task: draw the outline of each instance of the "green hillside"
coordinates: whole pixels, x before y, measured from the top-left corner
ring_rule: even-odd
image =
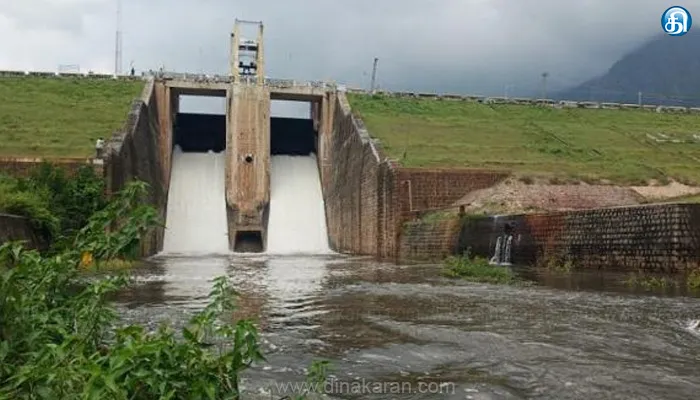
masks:
[[[643,183],[651,179],[673,178],[686,183],[700,184],[700,141],[694,135],[700,136],[700,114],[667,114],[641,110],[563,109],[525,105],[489,105],[472,102],[444,101],[347,94],[353,110],[363,118],[371,135],[379,139],[388,155],[411,167],[470,167],[512,170],[521,175],[553,177],[591,181],[606,180],[624,184]],[[658,142],[649,138],[648,133],[658,138],[660,133],[671,139],[679,139],[690,143]]]
[[[107,138],[124,123],[132,101],[140,95],[144,85],[143,81],[105,80],[78,78],[4,77],[0,77],[0,156],[77,157],[85,157],[93,155],[95,140],[100,137]]]

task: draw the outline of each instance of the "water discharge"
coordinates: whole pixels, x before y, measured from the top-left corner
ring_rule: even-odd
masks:
[[[441,265],[393,265],[360,258],[333,256],[231,256],[214,259],[163,257],[136,271],[136,284],[119,298],[124,319],[147,324],[153,330],[164,318],[180,328],[194,310],[203,308],[213,276],[228,274],[239,293],[237,316],[253,317],[261,330],[266,361],[246,373],[245,390],[252,392],[266,391],[269,395],[249,398],[278,399],[290,394],[278,386],[279,382],[304,382],[306,370],[313,359],[329,359],[334,367],[332,374],[337,382],[395,382],[408,383],[433,382],[432,391],[396,394],[375,392],[332,397],[360,399],[613,399],[639,399],[682,400],[696,398],[700,390],[700,321],[700,300],[688,297],[652,296],[633,292],[623,286],[600,288],[601,283],[619,282],[622,276],[592,274],[540,277],[541,286],[499,286],[456,281],[440,277]]]
[[[184,152],[176,145],[172,157],[171,179],[168,197],[166,225],[163,250],[163,254],[229,254],[229,245],[225,196],[225,152],[217,153],[210,152],[206,153]]]
[[[298,156],[279,155],[271,157],[270,209],[267,234],[267,254],[326,254],[331,253],[328,242],[324,204],[316,156]]]

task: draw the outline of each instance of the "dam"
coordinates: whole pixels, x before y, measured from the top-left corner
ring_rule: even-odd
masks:
[[[144,112],[149,114],[150,124],[144,133],[156,138],[142,138],[148,142],[145,150],[154,154],[137,157],[140,162],[153,162],[158,176],[143,177],[143,168],[135,167],[136,175],[150,183],[157,182],[162,212],[166,227],[151,253],[161,251],[171,253],[265,252],[271,243],[273,253],[295,252],[285,241],[302,236],[308,237],[310,245],[298,250],[305,253],[323,253],[329,251],[321,183],[326,155],[323,148],[324,137],[329,136],[335,89],[330,85],[277,83],[264,78],[263,23],[237,20],[231,38],[231,73],[227,79],[194,79],[185,75],[177,76],[162,74],[149,81],[142,97]],[[180,102],[184,96],[219,97],[225,104],[225,114],[203,114],[180,110]],[[276,100],[308,103],[308,118],[271,117],[271,102]],[[113,157],[106,167],[108,177],[115,177],[108,186],[116,186],[130,177]],[[240,33],[243,27],[251,25],[257,27],[257,38],[253,40],[243,39]],[[268,228],[272,222],[280,230],[271,236]],[[138,140],[137,135],[123,138],[121,143]]]
[[[219,253],[324,254],[330,251],[388,259],[438,259],[468,251],[491,260],[499,251],[498,241],[511,244],[502,248],[511,264],[524,265],[566,257],[584,268],[684,272],[697,265],[699,207],[694,204],[642,204],[623,207],[573,209],[562,213],[527,214],[502,216],[472,215],[467,219],[454,205],[466,196],[504,184],[515,175],[510,170],[461,167],[439,168],[406,165],[399,159],[390,157],[379,140],[370,135],[361,116],[349,108],[354,91],[329,82],[304,82],[266,78],[262,22],[237,21],[230,38],[231,58],[227,76],[163,72],[149,73],[141,97],[134,101],[125,124],[107,143],[103,169],[107,193],[115,193],[133,178],[146,182],[151,188],[147,202],[156,208],[166,225],[150,232],[141,242],[140,256],[162,253]],[[384,93],[375,102],[402,99],[441,102],[487,102],[473,98],[419,93]],[[223,106],[218,114],[203,114],[179,105],[190,96],[216,98]],[[308,105],[308,114],[299,119],[273,115],[271,109],[275,101],[289,101]],[[243,26],[258,28],[253,40],[241,38]],[[398,143],[387,143],[395,153]]]

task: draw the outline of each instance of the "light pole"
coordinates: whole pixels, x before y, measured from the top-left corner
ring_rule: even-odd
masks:
[[[375,57],[373,62],[373,66],[371,80],[370,91],[373,95],[375,91],[376,77],[378,59],[379,58]]]
[[[114,71],[115,77],[121,73],[122,43],[121,20],[121,6],[122,8],[121,0],[116,0],[116,22],[115,45],[115,62]]]

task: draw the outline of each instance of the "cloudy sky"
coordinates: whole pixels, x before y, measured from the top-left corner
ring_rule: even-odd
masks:
[[[537,90],[543,70],[549,72],[549,86],[553,89],[574,85],[603,72],[622,55],[660,32],[660,15],[672,3],[660,0],[349,0],[249,0],[122,0],[123,70],[128,70],[132,61],[137,71],[155,69],[163,65],[168,70],[215,73],[226,73],[228,54],[228,38],[235,18],[265,21],[266,74],[273,77],[303,79],[331,79],[354,86],[369,86],[373,57],[379,57],[378,82],[383,88],[488,94],[502,94],[506,87],[511,96]],[[57,70],[59,65],[79,65],[81,69],[111,73],[114,69],[114,46],[117,0],[0,0],[0,69],[24,69]],[[681,4],[700,16],[700,0],[687,0]]]

